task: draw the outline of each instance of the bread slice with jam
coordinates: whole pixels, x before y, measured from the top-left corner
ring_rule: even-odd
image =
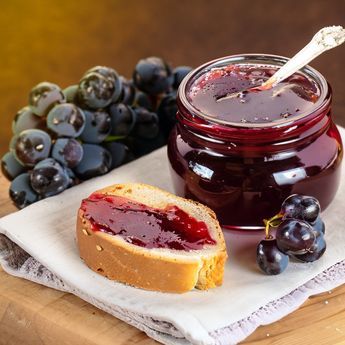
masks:
[[[182,293],[195,288],[204,290],[218,286],[222,284],[225,263],[227,255],[223,234],[214,212],[202,204],[179,197],[150,185],[132,183],[115,185],[96,191],[83,201],[79,210],[76,231],[80,256],[91,269],[108,278],[143,289],[167,292]]]

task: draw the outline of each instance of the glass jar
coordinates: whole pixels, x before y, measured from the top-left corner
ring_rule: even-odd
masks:
[[[316,83],[320,91],[320,97],[313,106],[312,111],[281,121],[263,124],[234,123],[218,120],[201,112],[192,105],[187,96],[194,81],[201,76],[212,69],[233,64],[253,64],[275,66],[280,66],[287,62],[287,58],[270,55],[249,54],[231,56],[215,60],[205,64],[190,73],[181,84],[178,93],[178,123],[172,131],[168,144],[168,155],[174,187],[177,194],[201,202],[214,210],[222,226],[226,228],[241,229],[258,229],[263,227],[263,219],[269,218],[278,212],[282,201],[288,196],[295,193],[314,196],[320,201],[322,209],[326,208],[334,197],[339,184],[343,149],[340,135],[331,117],[331,102],[332,98],[331,87],[319,72],[308,66],[303,68],[301,72]]]

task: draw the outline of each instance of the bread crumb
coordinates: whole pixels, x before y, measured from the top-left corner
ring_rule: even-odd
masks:
[[[87,236],[90,236],[89,232],[85,229],[82,229],[83,234]]]

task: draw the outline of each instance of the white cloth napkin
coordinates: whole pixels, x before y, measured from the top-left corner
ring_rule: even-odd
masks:
[[[13,275],[21,277],[61,290],[70,292],[145,332],[151,337],[163,343],[176,345],[199,344],[211,345],[234,344],[245,338],[260,325],[271,323],[296,309],[311,295],[328,290],[345,283],[345,164],[342,173],[342,183],[334,202],[322,215],[326,225],[326,238],[328,246],[326,253],[319,261],[310,264],[290,263],[286,271],[278,276],[267,276],[259,272],[255,262],[255,248],[259,240],[263,238],[263,234],[255,232],[225,232],[229,256],[226,266],[224,284],[220,287],[205,292],[196,290],[183,294],[171,294],[145,291],[111,281],[93,272],[80,260],[75,241],[75,225],[77,210],[82,200],[95,190],[111,184],[123,182],[144,182],[172,191],[165,146],[151,154],[119,168],[104,176],[90,180],[68,190],[57,196],[43,200],[20,211],[0,219],[0,256],[0,262],[4,270]],[[340,129],[344,138],[345,130]]]

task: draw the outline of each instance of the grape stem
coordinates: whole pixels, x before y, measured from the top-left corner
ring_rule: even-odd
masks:
[[[125,136],[120,136],[110,135],[103,141],[106,142],[112,142],[124,139],[127,137]]]
[[[267,220],[268,219],[264,219],[263,221],[265,225],[265,229],[266,239],[270,239],[272,237],[270,234],[270,229],[273,227],[277,227],[282,223],[283,215],[282,213],[278,213],[278,214]]]

